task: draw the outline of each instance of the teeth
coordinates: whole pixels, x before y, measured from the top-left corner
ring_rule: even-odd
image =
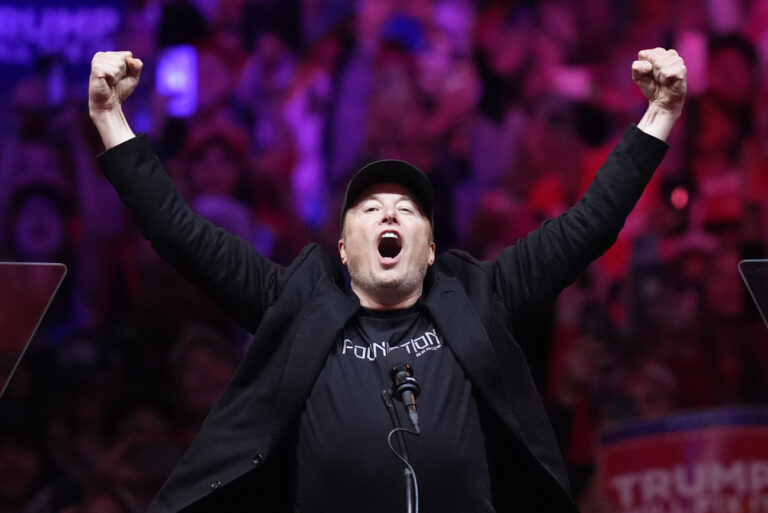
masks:
[[[382,234],[382,238],[393,238],[397,239],[398,237],[398,235],[394,233],[390,232],[385,232],[387,233]]]

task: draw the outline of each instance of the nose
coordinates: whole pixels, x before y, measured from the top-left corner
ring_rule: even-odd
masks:
[[[382,220],[382,224],[399,224],[399,220],[397,214],[397,210],[394,205],[391,205],[383,207],[382,212],[383,215]]]

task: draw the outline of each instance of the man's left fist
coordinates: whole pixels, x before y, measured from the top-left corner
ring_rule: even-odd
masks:
[[[643,50],[638,53],[638,60],[634,61],[632,67],[632,78],[649,101],[649,103],[676,115],[681,113],[687,90],[687,69],[682,58],[672,49],[655,48],[648,50]]]

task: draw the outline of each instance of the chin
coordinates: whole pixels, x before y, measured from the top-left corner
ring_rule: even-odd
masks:
[[[389,289],[398,288],[403,285],[404,280],[404,276],[394,275],[390,272],[382,272],[373,274],[368,281],[374,288],[384,288]]]
[[[392,279],[386,280],[377,280],[374,285],[378,288],[392,290],[404,288],[403,286],[404,284],[402,280]]]
[[[393,290],[397,290],[405,294],[409,294],[418,289],[422,284],[424,277],[423,273],[415,271],[403,274],[399,273],[395,276],[390,275],[376,276],[374,282],[377,287],[391,291]]]
[[[357,284],[361,288],[366,290],[370,293],[375,294],[377,290],[388,294],[407,295],[417,290],[421,287],[427,267],[425,264],[422,269],[412,269],[408,272],[401,269],[381,269],[362,271],[356,267],[347,265],[352,282]]]

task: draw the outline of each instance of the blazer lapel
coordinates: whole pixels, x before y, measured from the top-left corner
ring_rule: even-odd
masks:
[[[477,392],[493,410],[514,432],[520,439],[524,439],[522,431],[509,406],[497,357],[487,333],[474,308],[457,280],[453,277],[437,276],[424,304],[442,336],[465,371],[473,387]]]
[[[326,283],[321,283],[316,287],[294,339],[280,387],[275,433],[281,433],[301,411],[315,381],[326,362],[329,353],[341,335],[344,327],[359,308],[359,301],[352,291],[341,291],[334,281],[329,279]]]

